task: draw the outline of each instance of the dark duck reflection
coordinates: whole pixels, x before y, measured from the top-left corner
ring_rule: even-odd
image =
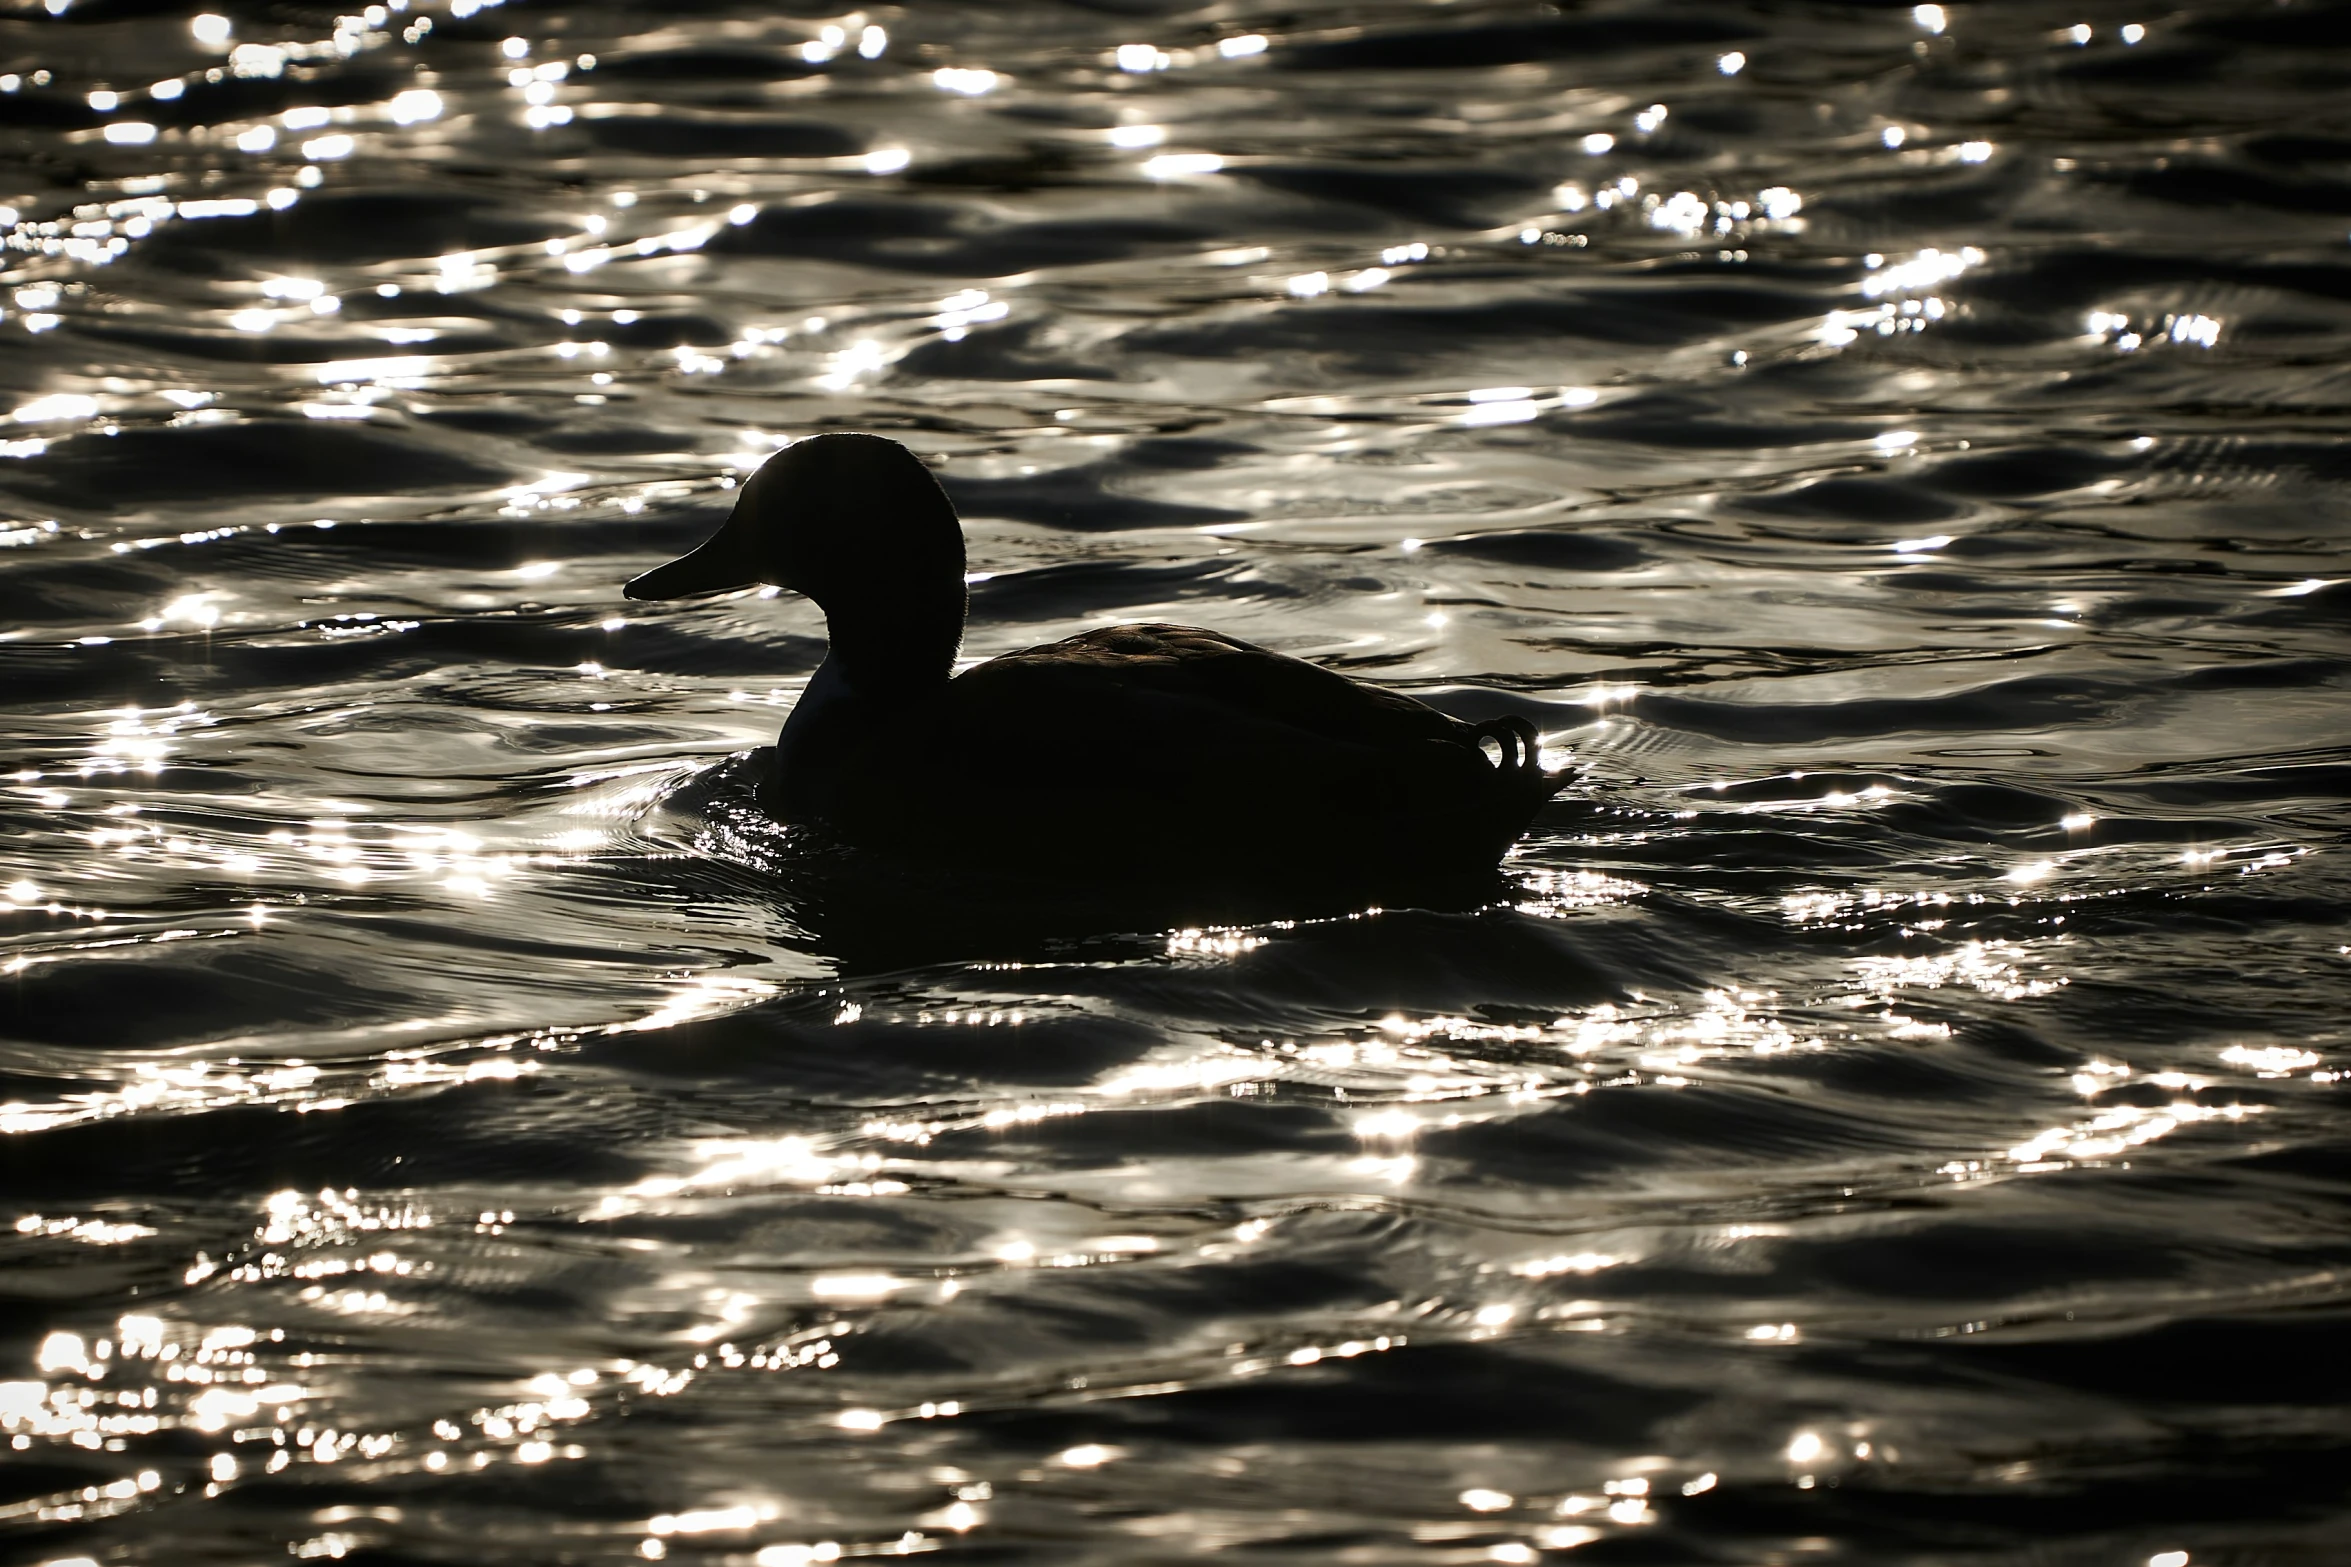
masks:
[[[775,455],[744,485],[730,518],[702,547],[627,584],[632,599],[663,599],[770,584],[809,596],[827,615],[830,650],[783,728],[758,801],[776,819],[813,828],[857,856],[869,895],[921,869],[1057,913],[1056,923],[1112,929],[1331,913],[1372,904],[1467,906],[1495,894],[1499,858],[1570,775],[1542,768],[1534,726],[1517,716],[1467,724],[1424,703],[1212,631],[1160,623],[1111,626],[953,671],[967,610],[962,526],[936,478],[908,448],[880,436],[840,433],[809,437]]]

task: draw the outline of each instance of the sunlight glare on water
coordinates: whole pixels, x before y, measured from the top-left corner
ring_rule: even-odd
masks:
[[[938,1553],[1039,1561],[1350,1560],[2318,1561],[2344,1533],[2346,818],[2343,358],[2351,345],[2347,13],[2324,0],[2148,9],[1452,4],[667,10],[446,0],[167,16],[118,0],[48,0],[0,14],[0,663],[12,745],[0,772],[0,1533],[25,1561],[819,1562]],[[826,845],[759,813],[746,781],[823,654],[818,612],[788,593],[624,605],[620,583],[700,541],[772,452],[829,428],[888,432],[929,460],[967,521],[970,662],[1123,619],[1207,624],[1479,719],[1523,716],[1580,776],[1513,850],[1494,903],[1001,943],[926,886],[883,888],[878,928],[825,901]]]

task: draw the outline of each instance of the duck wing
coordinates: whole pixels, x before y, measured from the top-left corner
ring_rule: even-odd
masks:
[[[1110,686],[1194,702],[1232,718],[1275,723],[1341,743],[1402,746],[1425,740],[1475,744],[1468,726],[1411,697],[1364,684],[1312,663],[1201,628],[1156,623],[1112,626],[1000,657],[968,671],[956,681],[963,701],[996,717],[1052,686],[1093,695]]]
[[[1375,893],[1435,876],[1486,872],[1567,776],[1542,772],[1532,727],[1521,718],[1469,725],[1415,700],[1212,631],[1155,623],[1106,628],[991,660],[952,680],[919,719],[926,760],[910,767],[902,734],[895,749],[873,736],[828,815],[855,840],[912,844],[1039,869]]]

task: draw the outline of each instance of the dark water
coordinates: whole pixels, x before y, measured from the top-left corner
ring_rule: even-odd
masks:
[[[2342,1563],[2351,1547],[2351,1161],[2343,1128],[2351,493],[2351,8],[2317,3],[2043,7],[963,4],[829,16],[739,4],[242,11],[208,44],[178,11],[100,0],[0,19],[2,692],[7,706],[0,910],[0,1542],[26,1562],[793,1563],[909,1552],[1035,1562]],[[833,426],[892,432],[937,461],[970,524],[977,657],[1123,618],[1206,623],[1478,716],[1523,713],[1589,772],[1521,845],[1507,905],[1202,932],[1113,932],[1011,961],[842,959],[723,760],[768,740],[822,651],[816,612],[796,599],[626,605],[617,584],[703,535],[737,476],[787,438]]]

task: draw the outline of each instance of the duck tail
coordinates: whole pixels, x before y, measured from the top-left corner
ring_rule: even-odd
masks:
[[[1548,773],[1541,764],[1539,729],[1523,716],[1509,715],[1476,723],[1473,728],[1481,753],[1490,738],[1499,749],[1499,760],[1494,763],[1505,796],[1522,806],[1529,815],[1560,790],[1575,774],[1571,767]]]

